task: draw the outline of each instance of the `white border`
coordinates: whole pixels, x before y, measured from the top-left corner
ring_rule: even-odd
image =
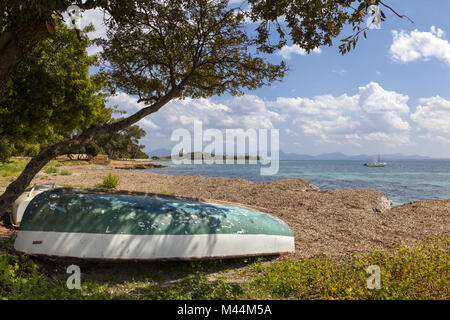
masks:
[[[243,256],[277,254],[295,251],[294,237],[289,236],[250,234],[210,234],[188,235],[135,235],[80,233],[32,231],[19,231],[14,246],[16,250],[30,254],[40,254],[56,256],[101,259],[140,259],[144,260],[159,259],[187,259]]]

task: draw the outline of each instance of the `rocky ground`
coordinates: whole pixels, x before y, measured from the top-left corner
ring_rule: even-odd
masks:
[[[365,252],[372,248],[388,249],[395,245],[413,246],[427,237],[449,234],[450,199],[437,201],[420,201],[390,209],[390,200],[378,191],[353,189],[322,191],[307,181],[295,179],[281,180],[271,182],[255,183],[239,178],[208,178],[200,176],[172,176],[138,170],[124,170],[116,168],[116,164],[112,163],[108,166],[102,165],[86,165],[72,166],[65,168],[71,171],[72,175],[55,175],[39,174],[32,183],[43,184],[52,183],[91,188],[111,171],[120,178],[119,189],[125,190],[158,193],[169,195],[234,202],[264,209],[268,213],[283,219],[294,230],[296,242],[296,252],[286,257],[295,259],[320,254],[338,256],[351,251]],[[0,227],[0,233],[11,232]]]

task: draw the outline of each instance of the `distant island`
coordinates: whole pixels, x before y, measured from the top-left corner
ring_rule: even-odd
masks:
[[[152,154],[151,159],[154,160],[159,160],[168,161],[173,159],[180,160],[186,159],[197,160],[216,160],[220,159],[225,160],[259,160],[263,159],[259,156],[240,155],[242,156],[234,155],[235,156],[227,155],[217,155],[208,153],[196,152],[190,152],[183,154],[178,154],[170,155],[170,151],[161,156],[155,155],[154,156],[154,152],[150,153]]]

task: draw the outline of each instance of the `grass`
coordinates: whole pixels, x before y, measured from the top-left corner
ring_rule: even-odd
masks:
[[[0,162],[0,177],[8,178],[11,177],[17,177],[23,170],[28,163],[29,161],[30,160],[12,159],[10,161],[3,163]]]
[[[4,163],[0,163],[0,179],[5,178],[2,180],[8,181],[12,181],[10,180],[18,177],[30,160],[28,159],[13,158],[9,161]],[[64,165],[60,161],[56,160],[52,160],[46,164],[43,169],[43,172],[49,175],[53,174],[68,175],[73,174],[69,171],[64,169],[59,171],[58,168]],[[64,162],[65,165],[70,162]]]
[[[187,262],[136,263],[131,265],[118,262],[81,266],[82,273],[81,290],[67,290],[66,285],[67,275],[64,270],[51,276],[43,274],[42,267],[26,257],[0,255],[0,298],[7,299],[253,299],[442,299],[446,300],[450,298],[449,287],[450,276],[449,237],[443,236],[438,239],[430,239],[413,249],[399,248],[389,251],[374,251],[365,254],[351,255],[336,260],[325,256],[318,256],[298,261],[287,260],[272,262],[260,258],[250,259],[218,260]],[[368,290],[366,286],[367,276],[366,270],[369,265],[379,265],[381,272],[381,289]],[[11,244],[0,243],[0,248]]]
[[[49,161],[46,165],[47,166],[52,166],[57,168],[62,166],[62,163],[58,160],[53,160]]]
[[[66,170],[61,170],[59,174],[62,175],[72,175],[72,173],[70,171]]]
[[[44,170],[45,173],[48,174],[56,174],[58,173],[58,169],[56,167],[50,166],[45,169]]]
[[[13,182],[20,174],[24,169],[30,160],[29,158],[11,158],[8,162],[0,163],[0,183],[4,183],[2,184]],[[65,176],[73,174],[69,170],[63,169],[57,169],[65,165],[73,165],[78,164],[78,161],[64,160],[52,160],[46,164],[42,170],[46,175],[40,177],[43,179],[48,179],[50,176],[59,174]]]

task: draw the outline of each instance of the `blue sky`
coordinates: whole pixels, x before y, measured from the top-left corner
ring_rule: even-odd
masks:
[[[450,0],[387,0],[386,2],[402,14],[408,15],[414,22],[398,18],[386,8],[387,21],[381,23],[381,30],[368,30],[368,39],[361,39],[356,49],[342,57],[337,47],[321,47],[319,52],[314,52],[308,55],[294,47],[288,47],[270,57],[272,62],[286,61],[290,70],[282,82],[247,93],[241,97],[222,96],[199,100],[173,101],[162,110],[139,123],[147,130],[147,135],[142,141],[148,151],[160,148],[171,149],[175,143],[170,141],[171,132],[177,128],[193,129],[193,120],[201,120],[206,128],[230,129],[243,128],[275,128],[280,130],[280,146],[283,151],[306,154],[315,154],[340,151],[348,154],[401,152],[407,154],[418,154],[439,157],[450,157],[450,13]],[[135,98],[124,93],[120,93],[110,101],[131,113],[140,108]],[[83,19],[95,21],[99,13],[86,14]]]

